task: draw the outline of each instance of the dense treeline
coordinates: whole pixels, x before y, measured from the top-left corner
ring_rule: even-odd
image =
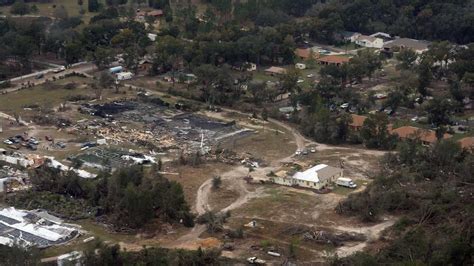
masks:
[[[137,252],[131,252],[121,251],[119,245],[108,246],[100,242],[97,242],[89,246],[82,261],[84,265],[99,266],[143,265],[194,265],[198,266],[211,265],[221,265],[225,264],[218,250],[203,250],[199,249],[195,251],[181,250],[170,250],[159,248],[147,248]]]
[[[134,252],[130,252],[122,250],[119,245],[107,245],[100,241],[94,241],[86,246],[84,251],[84,256],[80,259],[81,265],[94,266],[111,266],[134,265],[194,265],[198,266],[211,265],[228,265],[232,262],[221,257],[219,250],[203,250],[199,249],[195,251],[185,250],[171,250],[160,248],[145,248],[140,251]],[[10,266],[11,265],[40,265],[40,252],[35,249],[26,249],[15,246],[11,247],[0,245],[0,265]]]
[[[30,206],[41,199],[30,196],[34,195],[41,196],[45,193],[62,196],[60,197],[50,197],[50,201],[39,201],[44,205],[34,207],[55,210],[61,216],[61,212],[68,213],[67,206],[63,206],[63,211],[55,205],[68,204],[67,198],[71,198],[87,207],[84,211],[95,212],[91,215],[100,216],[106,215],[107,221],[113,224],[118,228],[139,228],[154,218],[159,218],[168,222],[182,221],[185,226],[193,226],[193,218],[185,201],[181,185],[176,182],[168,180],[152,170],[148,173],[140,166],[134,166],[117,170],[113,174],[101,173],[96,179],[92,180],[82,178],[72,171],[63,172],[58,169],[43,166],[31,172],[31,180],[33,187],[33,192],[20,193],[11,199],[12,203],[21,207]]]
[[[438,40],[447,40],[459,43],[469,43],[474,41],[474,7],[471,1],[449,0],[420,1],[408,0],[403,1],[387,0],[356,0],[316,1],[307,0],[303,1],[294,1],[282,0],[278,1],[252,0],[244,3],[236,3],[234,12],[237,19],[248,19],[253,21],[258,25],[273,25],[287,21],[289,16],[297,16],[308,15],[313,17],[313,25],[328,24],[326,28],[334,32],[345,30],[355,31],[370,34],[377,32],[387,32],[394,35],[419,39]],[[226,1],[214,1],[221,3]]]
[[[400,143],[398,153],[388,155],[383,162],[383,170],[368,187],[365,191],[351,195],[338,206],[337,210],[341,213],[360,216],[365,221],[375,221],[381,216],[387,213],[392,213],[401,217],[391,230],[387,237],[394,239],[391,243],[375,255],[358,254],[341,261],[350,264],[369,264],[416,263],[432,265],[471,265],[473,251],[472,244],[474,217],[472,206],[472,198],[474,178],[474,156],[461,150],[460,146],[456,143],[448,141],[439,142],[432,147],[426,147],[415,141]]]

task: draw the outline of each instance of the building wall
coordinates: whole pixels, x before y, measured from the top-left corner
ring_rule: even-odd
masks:
[[[379,48],[379,49],[383,47],[383,40],[379,38],[378,38],[373,42],[372,42],[364,40],[356,40],[355,42],[356,44],[364,47],[373,48]]]
[[[300,180],[290,177],[273,177],[271,180],[276,184],[287,186],[297,186],[306,188],[317,189],[321,189],[331,185],[331,183],[335,182],[337,178],[342,177],[342,172],[338,173],[331,177],[325,180],[320,180],[320,182],[313,182]]]

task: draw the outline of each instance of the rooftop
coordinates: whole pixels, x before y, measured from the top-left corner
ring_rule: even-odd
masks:
[[[458,142],[461,146],[463,149],[470,150],[474,150],[474,137],[467,137],[460,139]]]
[[[63,225],[61,220],[44,212],[34,212],[19,210],[12,207],[8,208],[0,209],[0,244],[9,245],[16,243],[18,243],[24,246],[36,246],[41,248],[64,243],[78,235],[78,229],[70,225]]]
[[[313,182],[317,183],[321,181],[325,180],[329,178],[335,174],[340,172],[343,170],[342,169],[326,165],[327,164],[319,164],[302,172],[298,172],[292,177],[298,180]]]
[[[286,73],[286,69],[279,67],[272,66],[272,67],[265,69],[265,72],[273,73],[278,74],[284,74]]]
[[[376,41],[377,38],[375,37],[364,35],[359,35],[357,38],[357,40],[360,40],[372,42]]]
[[[418,138],[422,141],[426,142],[433,143],[437,141],[437,139],[435,131],[424,129],[419,128],[411,126],[404,126],[392,130],[392,134],[395,134],[404,139],[414,139]],[[453,136],[451,135],[446,133],[443,135],[443,139],[451,138]]]
[[[429,43],[429,42],[406,38],[399,38],[392,41],[387,42],[384,44],[384,48],[391,48],[395,47],[408,48],[418,51],[422,51],[428,49]]]
[[[352,114],[351,113],[352,121],[350,125],[350,126],[357,127],[362,127],[364,122],[367,118],[368,117],[360,115]]]
[[[312,49],[310,48],[298,48],[296,49],[295,50],[295,54],[299,57],[306,59],[309,59],[311,55],[312,54],[313,54],[313,58],[317,58],[317,53],[312,51]]]
[[[346,63],[350,61],[350,58],[342,56],[332,55],[327,55],[329,56],[325,56],[318,59],[318,61],[331,64],[339,64]]]

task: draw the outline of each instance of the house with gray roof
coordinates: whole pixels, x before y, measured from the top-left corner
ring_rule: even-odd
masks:
[[[393,52],[397,51],[401,49],[410,49],[414,51],[419,54],[420,54],[428,50],[430,43],[430,42],[420,40],[405,38],[398,38],[391,41],[386,42],[383,46],[383,51],[386,52]]]

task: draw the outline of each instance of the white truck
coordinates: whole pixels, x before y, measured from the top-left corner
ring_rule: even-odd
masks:
[[[250,257],[246,259],[249,264],[256,265],[262,265],[266,264],[266,261],[261,259],[259,259],[256,257]]]
[[[357,185],[351,180],[353,179],[341,177],[337,179],[335,183],[339,186],[347,187],[349,188],[353,188],[353,189],[357,187]]]

